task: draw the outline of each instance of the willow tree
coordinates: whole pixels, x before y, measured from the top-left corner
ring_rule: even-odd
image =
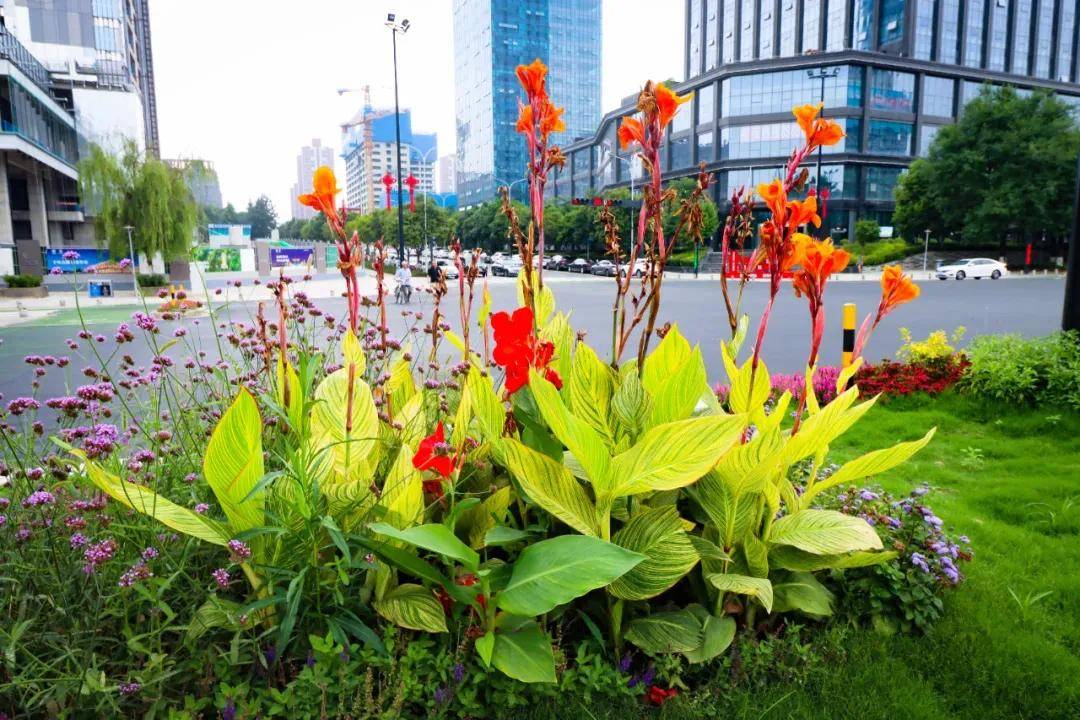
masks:
[[[198,216],[198,208],[189,189],[184,171],[175,169],[158,159],[145,155],[133,141],[126,141],[116,154],[94,144],[79,163],[80,193],[94,221],[98,246],[108,246],[111,257],[117,258],[129,256],[127,226],[132,226],[132,241],[136,251],[150,257],[158,255],[165,260],[185,258],[192,243]]]

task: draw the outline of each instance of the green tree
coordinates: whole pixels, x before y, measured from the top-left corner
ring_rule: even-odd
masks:
[[[125,142],[118,153],[111,153],[98,145],[91,145],[89,152],[79,163],[80,193],[94,218],[96,240],[99,246],[107,247],[113,258],[127,257],[129,253],[127,226],[132,227],[132,241],[136,251],[150,257],[158,255],[166,261],[186,257],[194,239],[199,213],[182,171],[174,169],[158,159],[145,155],[131,140]]]
[[[245,224],[250,224],[252,229],[252,237],[258,239],[270,237],[271,231],[277,227],[277,215],[269,198],[265,195],[261,195],[253,202],[249,201],[245,214]]]
[[[906,237],[917,237],[928,227],[939,236],[959,231],[966,242],[982,244],[1000,243],[1003,249],[1009,234],[1025,239],[1043,234],[1062,236],[1070,226],[1077,155],[1080,151],[1080,132],[1068,106],[1050,93],[1037,92],[1023,98],[1012,87],[986,88],[966,106],[958,123],[940,129],[924,160],[917,161],[899,183],[895,193],[897,208],[894,222]]]
[[[301,237],[301,232],[303,227],[307,221],[302,219],[291,219],[278,225],[279,235],[282,239],[297,239]]]
[[[856,243],[863,245],[880,241],[880,225],[876,220],[870,219],[863,219],[857,221],[855,225],[855,239]]]

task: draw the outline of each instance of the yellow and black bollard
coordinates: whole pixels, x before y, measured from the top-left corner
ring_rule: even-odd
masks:
[[[853,355],[856,333],[856,316],[857,312],[855,303],[845,303],[843,306],[842,322],[843,326],[842,367],[847,368],[853,361]]]

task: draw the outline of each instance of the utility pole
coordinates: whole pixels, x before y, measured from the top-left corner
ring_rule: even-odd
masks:
[[[1078,160],[1078,169],[1076,191],[1074,198],[1074,217],[1070,237],[1066,267],[1066,277],[1064,307],[1062,322],[1062,329],[1080,331],[1080,250],[1078,246],[1080,242],[1080,160]]]
[[[410,25],[408,19],[396,20],[395,13],[388,13],[386,24],[392,31],[394,89],[397,187],[397,219],[398,267],[404,265],[405,257],[403,223],[403,194],[400,123],[396,45],[396,37],[399,31],[403,34],[407,31]]]
[[[820,79],[820,92],[819,99],[822,104],[821,117],[824,117],[825,83],[826,79],[838,77],[840,70],[839,66],[827,69],[823,68],[808,70],[806,75],[811,79]],[[819,145],[817,156],[816,181],[815,189],[820,200],[822,196],[822,157],[823,147]],[[825,236],[828,226],[825,221],[825,206],[823,202],[818,203],[822,211],[821,216],[821,237]]]

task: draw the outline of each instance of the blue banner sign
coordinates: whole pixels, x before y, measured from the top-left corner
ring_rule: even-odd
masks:
[[[308,265],[314,262],[312,248],[298,248],[294,247],[284,248],[276,248],[270,248],[271,267],[281,267],[301,265]]]
[[[108,251],[104,249],[83,247],[51,248],[45,250],[45,263],[47,272],[57,268],[63,272],[85,271],[89,267],[107,261],[109,257]],[[70,257],[73,252],[78,254],[77,258]],[[64,258],[67,253],[69,258]]]

